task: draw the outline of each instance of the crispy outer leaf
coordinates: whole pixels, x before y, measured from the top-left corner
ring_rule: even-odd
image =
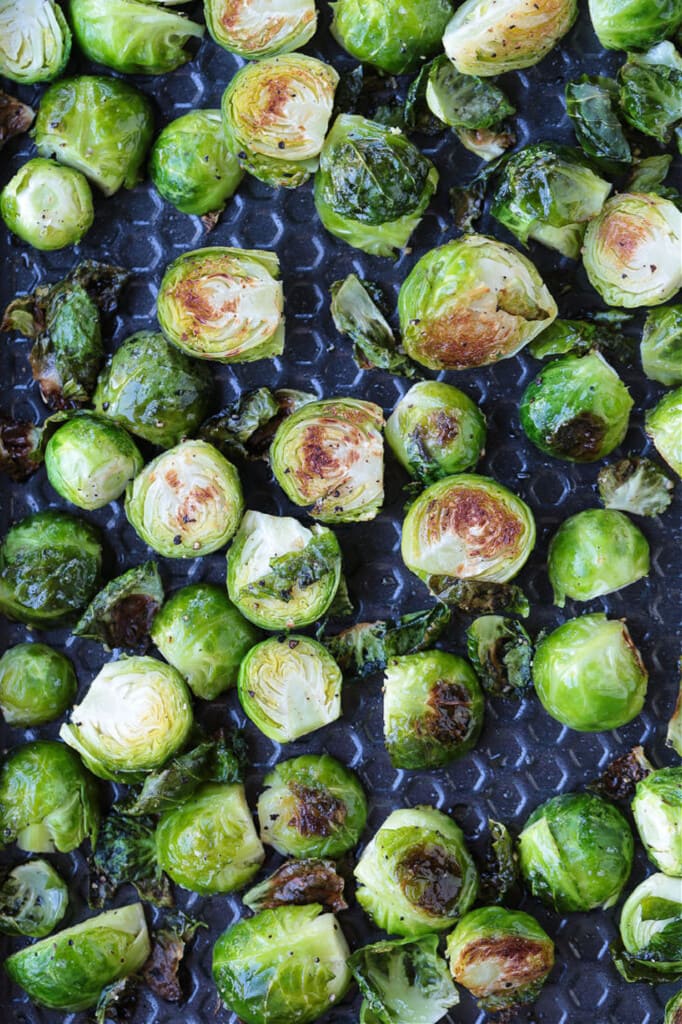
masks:
[[[666,745],[674,749],[678,756],[682,758],[682,679],[681,681],[676,703],[673,713],[668,725],[666,740]],[[682,659],[679,666],[682,672]]]
[[[644,516],[656,516],[662,514],[669,506],[672,500],[673,481],[657,464],[647,458],[632,456],[604,466],[600,471],[598,477],[598,487],[601,501],[605,507]]]
[[[533,648],[529,635],[523,626],[515,620],[496,615],[486,615],[476,619],[467,629],[467,642],[469,658],[474,667],[484,689],[491,696],[520,699],[531,684],[531,667]]]
[[[504,823],[489,819],[490,838],[480,879],[479,899],[486,904],[500,905],[505,904],[518,885],[519,877],[519,864],[514,840],[508,828]]]
[[[324,637],[323,642],[347,676],[351,678],[363,678],[385,668],[390,658],[422,650],[432,645],[440,636],[450,621],[451,613],[445,605],[439,604],[430,609],[409,614],[395,620],[382,620],[371,623],[360,623],[335,635]]]
[[[290,600],[295,589],[303,589],[321,580],[335,570],[338,559],[338,545],[332,533],[326,532],[311,538],[302,550],[290,552],[272,559],[269,572],[248,585],[247,590],[255,596],[272,598],[286,602]]]
[[[97,640],[107,649],[118,648],[144,653],[149,648],[151,627],[155,616],[163,603],[164,591],[157,564],[152,560],[131,569],[108,583],[95,597],[83,614],[73,631],[74,635]]]
[[[528,346],[528,350],[534,358],[542,360],[565,354],[585,354],[593,350],[599,351],[608,358],[613,358],[627,364],[631,362],[635,348],[635,342],[621,332],[619,324],[595,321],[559,319],[542,331],[534,341]]]
[[[429,588],[439,600],[447,605],[456,607],[465,612],[474,614],[491,613],[507,613],[525,616],[529,615],[529,602],[521,588],[515,584],[470,580],[463,580],[443,575],[431,575],[428,580]]]
[[[141,898],[159,906],[173,906],[173,901],[169,881],[160,868],[156,854],[155,821],[148,817],[128,817],[115,807],[100,825],[92,860],[92,868],[90,878],[90,900],[92,906],[101,906],[104,900],[111,898],[122,884],[131,883],[135,886]]]
[[[36,114],[32,108],[0,89],[0,150],[3,145],[12,138],[28,131]]]
[[[419,376],[417,368],[407,356],[400,350],[392,329],[374,299],[367,282],[363,283],[354,273],[346,278],[331,285],[331,312],[334,323],[339,333],[350,336],[355,346],[354,358],[361,368],[380,368],[408,377]]]
[[[204,422],[199,430],[199,436],[216,447],[229,458],[255,459],[266,457],[270,442],[282,420],[308,402],[316,400],[316,396],[310,393],[288,389],[272,390],[266,386],[243,394],[238,400]]]
[[[577,139],[586,154],[615,169],[632,161],[632,154],[618,114],[618,86],[614,80],[600,76],[583,75],[577,80],[568,83],[566,87],[566,102],[567,112],[572,121]]]
[[[95,1024],[127,1024],[133,1019],[139,986],[139,978],[135,975],[130,975],[107,986],[102,990],[94,1012],[94,1018]]]
[[[317,902],[333,913],[348,909],[343,896],[345,881],[337,872],[333,861],[313,858],[305,858],[285,862],[275,872],[253,887],[242,897],[245,905],[255,912],[286,905],[303,905]]]
[[[654,770],[652,764],[648,760],[641,746],[635,746],[631,751],[613,760],[599,777],[591,784],[590,788],[599,794],[611,800],[630,803],[634,796],[637,783],[648,776]]]
[[[42,462],[41,443],[41,430],[37,425],[27,421],[17,421],[0,414],[0,472],[6,473],[15,481],[24,481],[37,470]]]

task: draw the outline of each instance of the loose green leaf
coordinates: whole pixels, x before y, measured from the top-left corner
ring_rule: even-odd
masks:
[[[467,643],[469,658],[475,669],[485,691],[491,696],[520,699],[531,686],[531,669],[533,646],[527,632],[518,621],[498,615],[486,615],[476,619],[467,629]]]
[[[658,42],[645,53],[629,53],[627,61],[618,72],[620,106],[627,120],[634,128],[664,144],[670,141],[674,128],[682,119],[682,58],[671,41]]]
[[[142,654],[148,649],[153,621],[164,600],[164,591],[157,564],[151,561],[134,567],[110,582],[94,598],[73,630],[74,635],[99,641],[107,649],[122,648]]]
[[[398,619],[358,624],[333,636],[323,637],[323,642],[345,674],[352,678],[363,678],[385,668],[390,658],[422,650],[434,644],[449,623],[451,614],[448,608],[440,604],[430,609],[408,614]]]
[[[656,516],[662,514],[669,506],[672,500],[673,481],[657,464],[646,458],[632,456],[603,467],[598,474],[598,484],[600,499],[605,507],[644,516]]]
[[[199,432],[199,436],[213,445],[229,458],[255,459],[266,458],[271,439],[282,420],[308,402],[314,401],[316,396],[310,393],[287,389],[272,390],[266,386],[245,393],[235,402],[204,422]]]
[[[517,888],[520,876],[519,862],[514,839],[507,827],[504,823],[489,819],[490,838],[483,869],[480,876],[479,898],[484,904],[504,905]]]
[[[248,585],[247,590],[255,596],[263,596],[285,601],[289,601],[295,588],[306,588],[319,581],[335,570],[338,559],[338,544],[331,533],[322,533],[314,536],[301,551],[291,552],[270,560],[270,572]]]
[[[432,575],[428,577],[427,584],[432,593],[444,604],[458,608],[462,611],[473,614],[490,613],[500,613],[517,614],[525,617],[529,614],[530,606],[527,598],[521,588],[515,584],[460,579],[443,575]]]
[[[139,979],[137,975],[130,975],[105,987],[102,991],[96,1006],[94,1013],[95,1024],[125,1024],[132,1020],[138,993]]]
[[[606,322],[592,322],[585,320],[568,320],[558,319],[541,333],[528,347],[530,354],[537,359],[544,360],[560,355],[573,354],[582,355],[594,350],[600,352],[608,358],[613,358],[628,365],[633,361],[635,342],[620,331],[619,325]]]
[[[618,86],[614,80],[600,76],[583,75],[578,81],[569,82],[565,89],[567,112],[572,121],[577,139],[586,154],[604,163],[606,169],[612,168],[616,169],[632,161],[632,153],[618,115]]]
[[[337,872],[333,861],[313,858],[305,858],[286,861],[271,875],[247,891],[242,898],[245,905],[254,912],[286,905],[302,905],[317,903],[333,913],[348,909],[343,894],[345,881]]]
[[[673,713],[668,725],[666,740],[666,745],[675,750],[679,757],[682,758],[682,680]],[[682,659],[679,664],[682,671]]]
[[[403,376],[414,377],[418,375],[418,370],[409,358],[400,351],[394,333],[371,294],[369,282],[362,283],[355,274],[350,274],[345,280],[334,282],[331,287],[331,314],[337,330],[351,338],[355,344],[354,355],[356,363],[362,368],[381,368]]]
[[[515,108],[509,101],[503,91],[489,79],[460,73],[446,55],[441,55],[431,63],[425,91],[425,99],[432,113],[442,122],[452,128],[474,130],[495,128],[507,117],[515,113]]]
[[[92,907],[101,907],[106,899],[110,899],[123,884],[133,883],[141,898],[159,906],[173,906],[173,899],[169,881],[160,868],[157,859],[154,820],[148,817],[133,818],[114,808],[101,824],[93,854],[90,881],[90,902]]]

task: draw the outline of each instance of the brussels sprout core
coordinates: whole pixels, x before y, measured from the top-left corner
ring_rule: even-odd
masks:
[[[275,56],[302,48],[314,36],[317,25],[317,12],[314,0],[290,0],[274,3],[270,0],[205,0],[205,11],[207,26],[213,39],[227,50],[247,59],[256,59]]]
[[[76,695],[77,681],[73,666],[66,656],[44,644],[38,643],[22,643],[6,650],[0,659],[0,708],[6,722],[14,726],[31,727],[56,719],[69,707]]]
[[[0,193],[0,214],[8,228],[23,240],[39,250],[50,251],[77,244],[91,227],[94,217],[92,194],[86,178],[78,171],[42,158],[35,158],[24,164]]]
[[[682,876],[682,767],[671,767],[654,771],[638,783],[632,806],[632,810],[640,837],[650,859],[660,871],[672,876]]]
[[[24,85],[52,80],[61,74],[69,59],[72,37],[60,5],[51,0],[0,0],[0,75]]]
[[[49,482],[59,494],[80,508],[88,510],[100,508],[120,497],[144,464],[138,448],[124,429],[116,424],[89,414],[82,414],[72,418],[59,427],[48,442],[45,451],[45,463]]]

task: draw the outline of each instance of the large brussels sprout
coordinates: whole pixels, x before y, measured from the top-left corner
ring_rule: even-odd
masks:
[[[45,448],[45,465],[49,481],[58,494],[81,509],[91,510],[103,507],[121,496],[128,485],[144,466],[143,459],[135,443],[124,429],[115,423],[88,413],[83,413],[66,420],[51,436]]]
[[[209,368],[189,358],[167,342],[161,333],[143,331],[132,335],[122,343],[100,375],[93,399],[95,410],[119,423],[135,435],[162,447],[169,448],[194,431],[208,414],[212,389],[212,378]]]
[[[682,58],[671,42],[661,42],[643,54],[629,54],[627,62],[619,69],[620,103],[625,117],[633,127],[665,144],[669,142],[675,125],[682,120]]]
[[[73,635],[99,641],[107,650],[121,648],[143,654],[149,646],[151,625],[164,600],[164,590],[157,564],[151,560],[140,565],[135,566],[107,583],[88,606],[73,630]]]
[[[672,876],[682,876],[682,767],[676,766],[653,771],[638,783],[632,805],[632,811],[639,834],[648,856],[659,871]]]
[[[283,291],[279,276],[279,261],[277,255],[267,251],[212,247],[183,254],[168,266],[161,283],[157,304],[158,319],[166,338],[189,355],[227,363],[244,362],[281,355],[284,344]]]
[[[601,907],[605,909],[615,904],[630,874],[634,847],[633,838],[626,820],[616,807],[599,797],[589,793],[572,793],[552,798],[535,810],[528,819],[519,839],[520,866],[525,880],[533,895],[558,911],[587,911]]]
[[[565,90],[566,110],[572,121],[577,140],[588,157],[594,158],[597,164],[605,169],[617,172],[632,161],[632,153],[619,116],[617,83],[612,79],[601,76],[584,74],[578,79],[568,83]]]
[[[398,250],[403,249],[417,226],[437,186],[438,173],[435,167],[401,131],[358,116],[341,114],[335,121],[320,153],[320,165],[315,178],[315,206],[323,224],[332,234],[357,248],[376,256],[396,256]]]
[[[665,395],[654,408],[648,411],[646,415],[646,431],[660,455],[677,474],[682,478],[682,386]]]
[[[196,697],[211,701],[236,684],[240,662],[261,635],[244,618],[228,598],[223,588],[205,582],[184,587],[172,596],[154,620],[151,637],[164,658],[180,672]]]
[[[513,355],[550,324],[557,316],[557,306],[532,263],[509,245],[481,235],[470,234],[432,250],[419,260],[401,287],[398,304],[404,347],[410,356],[423,365],[435,370],[456,370],[482,366]]]
[[[682,263],[678,257],[682,240],[682,214],[671,200],[657,194],[633,193],[618,194],[606,202],[601,213],[589,223],[585,235],[583,261],[589,280],[607,304],[629,308],[658,305],[673,297],[682,286]]]
[[[350,952],[344,936],[334,916],[323,912],[319,903],[266,910],[234,924],[218,938],[213,950],[213,976],[222,1000],[245,1024],[311,1024],[343,998],[351,982],[351,974],[346,962]]]
[[[383,502],[383,412],[378,406],[370,402],[345,397],[327,399],[306,404],[284,420],[277,430],[270,452],[273,471],[278,482],[290,500],[301,506],[312,506],[310,514],[325,523],[364,521],[375,518]]]
[[[49,934],[64,917],[69,903],[68,888],[62,879],[46,860],[36,859],[17,866],[10,871],[0,884],[0,933],[41,938]]]
[[[99,821],[98,793],[95,781],[75,753],[62,743],[48,740],[42,740],[29,743],[12,751],[0,767],[0,843],[4,845],[13,841],[22,849],[34,853],[71,852],[87,837],[94,841]]]
[[[251,721],[269,738],[280,743],[291,742],[340,718],[342,675],[336,662],[323,645],[309,637],[292,635],[269,638],[251,648],[242,661],[238,681],[238,693],[244,711]]]
[[[73,701],[77,691],[77,680],[72,664],[65,655],[42,643],[22,643],[6,650],[0,659],[0,709],[5,720],[9,725],[25,727],[37,726],[60,717]]]
[[[637,716],[643,708],[647,687],[647,670],[625,624],[619,620],[608,620],[603,613],[595,613],[568,620],[541,640],[537,646],[532,667],[534,686],[542,705],[553,718],[572,729],[590,732],[619,728]]]
[[[233,77],[222,98],[223,125],[229,148],[237,154],[243,167],[268,185],[294,188],[305,182],[316,169],[332,112],[335,91],[339,76],[331,66],[315,58],[298,53],[269,58],[243,66]]]
[[[88,523],[67,513],[55,510],[46,510],[27,517],[9,530],[0,547],[0,611],[9,618],[37,627],[60,625],[70,620],[87,605],[98,588],[102,554],[98,531]]]
[[[469,910],[476,897],[478,885],[478,874],[460,828],[450,817],[430,807],[422,806],[392,812],[366,847],[354,871],[358,883],[357,900],[377,925],[390,933],[414,937],[448,928]]]
[[[517,620],[494,614],[477,617],[466,630],[468,656],[486,693],[495,697],[521,699],[531,682],[531,666],[533,647],[527,631]]]
[[[682,21],[682,3],[678,0],[589,0],[589,10],[594,29],[601,44],[608,49],[642,49],[673,34]]]
[[[627,899],[622,910],[620,922],[620,935],[622,948],[611,947],[616,967],[627,981],[648,981],[654,983],[682,980],[682,889],[679,878],[675,878],[659,873],[650,876],[640,883]]]
[[[13,81],[25,85],[52,80],[62,73],[69,59],[72,39],[70,30],[59,4],[53,0],[23,0],[19,3],[14,0],[0,0],[0,75]]]
[[[453,12],[453,0],[369,0],[368,4],[359,0],[336,0],[332,3],[333,19],[330,30],[337,42],[350,54],[364,64],[369,64],[392,74],[402,74],[416,69],[423,60],[436,54],[441,49],[441,38]]]
[[[640,351],[643,369],[646,376],[671,388],[682,384],[682,304],[678,304],[650,310],[643,329]]]
[[[146,772],[159,767],[181,748],[187,739],[193,723],[192,707],[188,690],[182,678],[174,668],[152,657],[136,656],[105,664],[92,682],[81,702],[72,708],[69,722],[61,726],[60,737],[80,754],[88,767],[101,778],[132,782],[140,780]]]
[[[367,800],[357,776],[328,754],[318,755],[309,754],[279,763],[264,779],[264,789],[258,801],[258,814],[262,840],[282,854],[297,857],[321,857],[338,858],[355,848],[365,827],[367,816]]]
[[[302,48],[314,36],[317,25],[317,13],[315,0],[286,0],[274,3],[270,0],[204,0],[204,9],[208,30],[215,41],[227,50],[247,59],[257,59],[275,56]]]
[[[57,1010],[73,1012],[94,1007],[104,987],[140,970],[152,950],[142,904],[135,903],[95,916],[15,953],[5,961],[5,968],[13,981],[24,989],[35,1003]]]
[[[94,212],[92,194],[86,178],[78,171],[43,158],[34,158],[24,164],[0,192],[0,215],[9,229],[25,242],[42,251],[56,250],[79,243],[94,222]]]
[[[325,615],[334,599],[341,579],[341,552],[338,542],[330,529],[315,524],[309,529],[293,518],[268,515],[248,510],[243,518],[228,555],[227,587],[231,599],[246,618],[260,627],[270,630],[298,628],[312,624]]]

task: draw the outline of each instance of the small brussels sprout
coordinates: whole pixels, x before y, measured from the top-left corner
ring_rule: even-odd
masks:
[[[583,355],[567,355],[548,364],[526,388],[521,400],[520,413],[521,424],[527,436],[539,449],[556,458],[574,462],[592,462],[603,458],[621,444],[627,432],[633,401],[627,388],[616,372],[598,351]]]
[[[346,961],[351,952],[333,914],[324,913],[320,904],[298,907],[282,907],[264,911],[234,924],[218,938],[213,951],[213,975],[221,1000],[246,1024],[312,1024],[329,1009],[342,1000],[352,980]]]
[[[682,22],[682,5],[679,0],[589,0],[589,11],[595,33],[603,46],[608,49],[644,49],[649,45],[672,35]]]
[[[61,726],[60,737],[80,754],[87,766],[100,778],[134,782],[143,778],[145,772],[160,767],[185,743],[193,723],[192,708],[188,690],[182,678],[174,668],[152,657],[136,656],[105,664],[92,682],[82,701],[71,709],[70,722]]]
[[[486,419],[478,406],[464,393],[451,385],[438,381],[423,381],[414,384],[398,403],[386,424],[385,437],[397,459],[413,478],[424,484],[430,484],[446,476],[474,468],[484,453],[486,438]]]
[[[62,879],[46,860],[37,859],[17,866],[10,871],[0,885],[0,933],[41,938],[50,934],[65,915],[69,901],[68,888]]]
[[[672,500],[673,481],[669,477],[657,464],[648,459],[635,456],[623,459],[604,467],[598,475],[598,485],[600,498],[605,507],[644,516],[654,516],[662,514],[668,507]]]
[[[94,218],[92,194],[87,179],[78,171],[43,158],[35,158],[25,162],[0,193],[0,215],[10,231],[35,248],[44,251],[56,250],[79,243],[92,225]]]
[[[342,675],[339,667],[323,645],[307,637],[292,635],[269,638],[253,646],[243,659],[239,672],[238,693],[245,715],[269,738],[280,743],[291,742],[340,718]]]
[[[620,68],[618,75],[620,87],[620,105],[627,120],[633,127],[665,144],[670,141],[675,125],[682,120],[682,58],[671,42],[660,42],[644,54],[629,54],[627,62]]]
[[[225,49],[242,57],[251,60],[276,56],[302,48],[314,36],[317,26],[317,13],[315,0],[287,0],[273,5],[272,0],[204,0],[204,9],[208,30],[214,40]]]
[[[430,807],[423,806],[393,811],[366,847],[354,871],[358,884],[357,899],[376,925],[390,933],[411,937],[446,929],[469,910],[476,898],[478,883],[478,874],[460,828],[450,817]]]
[[[659,871],[672,876],[682,876],[682,767],[669,767],[652,772],[637,784],[632,810],[639,835],[649,858]]]
[[[185,253],[168,266],[161,283],[157,303],[157,313],[160,325],[167,339],[188,355],[227,363],[251,361],[281,355],[284,347],[283,290],[279,278],[279,261],[277,255],[267,251],[212,247]]]
[[[50,438],[45,449],[45,463],[48,479],[58,494],[81,509],[91,510],[103,507],[121,496],[130,482],[143,469],[144,461],[135,443],[124,429],[111,421],[86,413],[72,417],[62,424]]]
[[[274,475],[289,499],[299,506],[311,506],[310,515],[325,523],[365,521],[375,518],[383,502],[383,412],[378,406],[370,402],[343,397],[322,400],[306,404],[282,422],[275,435],[270,454]]]
[[[557,314],[556,304],[530,261],[510,246],[482,235],[470,234],[432,250],[419,260],[401,287],[398,306],[404,346],[409,356],[423,365],[435,370],[453,370],[479,367],[514,355],[554,320]]]
[[[665,1008],[665,1018],[663,1024],[682,1024],[682,990],[681,990],[669,1000]]]
[[[654,408],[649,410],[646,415],[646,431],[658,452],[678,476],[682,477],[682,386],[665,395]]]
[[[80,76],[61,80],[50,87],[42,97],[33,135],[39,154],[44,157],[53,157],[61,163],[80,171],[108,197],[122,187],[131,188],[142,178],[142,165],[153,134],[153,115],[150,102],[141,92],[126,82],[106,76]]]
[[[366,796],[356,775],[331,756],[308,754],[279,763],[264,779],[264,789],[258,800],[258,815],[262,840],[282,854],[297,857],[321,857],[338,858],[356,848],[365,827],[368,809]]]
[[[116,351],[100,375],[93,399],[95,410],[119,423],[135,435],[161,447],[169,448],[194,431],[207,415],[211,399],[212,377],[209,368],[189,358],[167,342],[162,334],[144,331],[129,336]]]
[[[407,614],[396,619],[382,620],[358,623],[334,635],[324,637],[323,641],[345,674],[352,679],[364,678],[386,668],[390,659],[423,650],[433,645],[440,637],[451,620],[451,612],[444,604],[438,603],[432,608]]]
[[[11,752],[0,767],[0,842],[4,845],[13,841],[24,851],[35,853],[69,852],[77,848],[86,837],[94,840],[99,820],[98,790],[95,781],[75,753],[62,743],[49,740],[29,742]]]
[[[35,117],[35,112],[31,107],[0,89],[0,150],[11,139],[28,131]]]
[[[72,39],[71,32],[59,4],[53,0],[25,0],[18,4],[11,0],[1,0],[0,5],[0,75],[24,85],[48,81],[58,77],[64,70],[70,55]]]
[[[423,60],[436,54],[441,49],[441,38],[453,12],[452,0],[383,0],[372,0],[364,4],[359,0],[338,0],[332,3],[333,19],[330,30],[337,42],[352,56],[362,63],[371,65],[391,74],[401,74],[415,70]]]
[[[53,720],[61,716],[74,700],[77,690],[77,680],[72,664],[65,655],[42,643],[22,643],[6,650],[0,659],[0,708],[6,722],[11,726],[33,727]]]
[[[531,684],[531,666],[533,647],[528,633],[518,621],[498,615],[484,615],[474,620],[466,630],[468,655],[485,692],[491,696],[504,698],[521,699]]]
[[[682,384],[682,304],[653,309],[648,312],[643,331],[640,350],[643,370],[647,377],[669,387],[673,387]]]
[[[269,185],[293,188],[303,184],[317,168],[333,107],[335,90],[339,79],[337,72],[329,65],[315,58],[300,54],[289,54],[248,64],[237,71],[223,94],[222,109],[223,126],[229,148],[238,155],[241,165],[254,176]]]
[[[616,968],[627,981],[648,981],[654,983],[682,980],[682,890],[679,879],[657,873],[646,878],[630,895],[623,906],[620,922],[620,944],[614,944],[611,949]]]
[[[583,261],[590,282],[608,305],[630,308],[658,305],[673,297],[682,286],[682,264],[678,258],[682,239],[682,214],[671,200],[657,195],[633,192],[618,194],[606,202],[600,214],[590,222],[585,233]]]
[[[433,769],[443,767],[474,748],[482,729],[484,713],[484,698],[474,671],[466,661],[456,655],[437,650],[411,654],[390,660],[384,675],[384,733],[387,750],[393,767],[404,769]]]
[[[108,985],[139,970],[150,955],[151,947],[142,904],[135,903],[95,916],[15,953],[5,961],[5,968],[13,981],[27,992],[32,1001],[52,1009],[74,1012],[94,1007],[103,989]]]
[[[632,153],[619,116],[618,89],[616,82],[608,77],[585,75],[567,84],[565,94],[567,112],[572,122],[576,137],[585,154],[607,170],[616,170],[632,161]]]
[[[11,527],[0,546],[0,612],[9,618],[32,626],[46,628],[68,622],[91,601],[99,585],[102,551],[98,531],[88,523],[67,513],[50,509],[32,515]]]
[[[122,648],[144,654],[149,645],[151,625],[164,600],[163,586],[156,562],[150,561],[132,568],[108,583],[95,597],[83,614],[73,630],[74,635],[99,641],[106,649]]]
[[[244,508],[241,486],[236,468],[212,446],[202,440],[184,442],[158,456],[137,476],[127,490],[125,509],[127,518],[143,541],[160,554],[169,558],[197,557],[215,551],[226,545],[236,531]]]

